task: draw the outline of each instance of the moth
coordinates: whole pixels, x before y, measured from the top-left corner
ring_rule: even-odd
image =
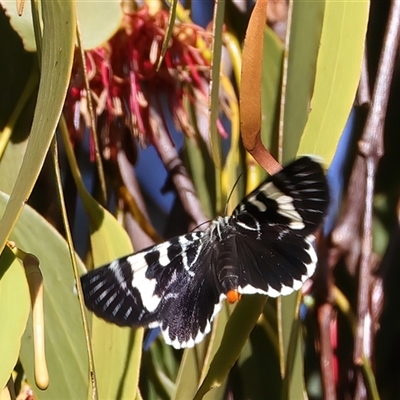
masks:
[[[146,326],[152,328],[159,327],[166,342],[176,348],[191,347],[200,342],[211,329],[211,324],[225,299],[232,303],[240,299],[240,295],[257,293],[273,297],[289,294],[300,289],[303,284],[315,271],[317,258],[313,245],[314,233],[322,222],[329,203],[328,185],[322,168],[317,162],[307,156],[295,161],[267,179],[239,203],[231,215],[215,219],[206,230],[191,232],[116,260],[107,265],[93,270],[81,277],[85,303],[88,308],[103,319],[121,326]]]

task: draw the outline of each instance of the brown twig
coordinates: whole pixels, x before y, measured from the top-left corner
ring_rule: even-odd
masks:
[[[371,101],[370,84],[369,74],[368,67],[367,53],[365,49],[362,63],[362,67],[360,80],[358,89],[357,98],[357,102],[359,106],[363,106],[364,105],[369,106]]]
[[[333,291],[334,284],[333,271],[333,267],[330,261],[330,254],[328,254],[328,238],[324,237],[321,232],[316,236],[317,252],[319,256],[319,261],[317,271],[313,279],[316,299],[320,302],[317,312],[318,325],[319,329],[319,344],[321,375],[324,393],[324,398],[336,400],[336,376],[334,372],[335,359],[334,350],[334,338],[337,342],[337,330],[332,328],[336,327],[337,322],[334,314],[334,310],[333,306],[335,297]]]
[[[320,329],[321,357],[321,377],[323,382],[324,394],[324,398],[332,400],[336,399],[335,379],[334,364],[334,357],[331,336],[332,324],[337,323],[334,319],[332,305],[328,303],[324,303],[318,310],[318,322]]]
[[[124,151],[119,151],[117,159],[118,163],[118,172],[112,175],[116,176],[120,176],[121,182],[117,184],[120,189],[123,185],[127,199],[120,199],[124,203],[120,206],[125,208],[128,204],[129,212],[125,213],[125,228],[131,240],[134,250],[138,251],[162,241],[162,240],[151,225],[149,217],[143,197],[139,187],[133,166]],[[130,201],[134,199],[134,204],[129,206]]]
[[[330,253],[329,265],[333,268],[343,256],[346,258],[346,265],[350,275],[355,276],[361,249],[360,237],[362,216],[364,211],[363,204],[365,189],[365,165],[362,157],[358,154],[355,159],[349,181],[348,185],[348,189],[345,197],[343,210],[336,225],[331,234],[331,239],[333,246]],[[358,106],[364,106],[369,108],[371,101],[371,97],[369,79],[369,74],[366,49],[365,49],[362,64],[361,73],[356,102]]]
[[[152,143],[157,151],[165,167],[169,173],[178,195],[185,211],[192,220],[192,226],[188,227],[191,229],[201,226],[205,227],[203,224],[209,220],[204,214],[194,186],[178,153],[171,139],[161,123],[160,123],[152,138]]]
[[[337,399],[336,387],[339,376],[335,363],[337,363],[337,356],[334,351],[338,338],[337,321],[334,309],[336,298],[333,273],[334,268],[342,257],[346,257],[346,264],[354,277],[360,254],[360,222],[362,218],[363,208],[359,204],[363,204],[365,184],[364,177],[364,166],[360,157],[358,157],[350,179],[345,208],[338,225],[333,232],[331,238],[333,246],[328,249],[328,239],[320,235],[317,239],[319,259],[319,266],[314,281],[315,295],[322,301],[317,311],[320,341],[320,358],[321,376],[325,399]]]
[[[384,44],[379,63],[376,81],[374,88],[372,100],[363,135],[359,143],[359,150],[365,159],[367,174],[365,209],[361,253],[358,298],[357,323],[357,332],[353,358],[356,365],[361,365],[364,349],[371,349],[371,343],[369,343],[370,335],[364,336],[365,329],[371,330],[367,323],[371,318],[366,318],[369,313],[368,304],[370,295],[372,244],[372,209],[376,171],[379,161],[383,154],[383,129],[394,66],[400,35],[400,1],[392,0],[387,26],[384,38]]]
[[[350,275],[355,276],[359,260],[361,248],[361,241],[360,237],[362,216],[364,212],[365,187],[366,183],[364,177],[366,176],[364,159],[359,153],[355,159],[349,181],[348,185],[348,189],[345,197],[343,210],[336,225],[331,234],[332,248],[330,252],[329,265],[333,268],[338,262],[340,258],[345,257],[346,265],[348,271]],[[356,102],[358,106],[362,106],[369,107],[371,102],[371,95],[369,85],[369,75],[366,50],[362,62],[362,68]]]
[[[158,243],[163,242],[163,239],[152,226],[142,197],[136,179],[133,166],[129,161],[124,151],[119,151],[117,156],[118,172],[113,174],[117,186],[118,194],[123,203],[126,208],[137,222],[141,228],[141,229],[153,242]]]
[[[347,269],[352,276],[355,275],[360,256],[361,246],[360,239],[361,223],[364,210],[363,203],[365,199],[365,165],[361,156],[358,155],[354,163],[348,186],[348,190],[346,196],[344,208],[337,224],[332,233],[332,238],[333,250],[330,259],[330,267],[336,265],[340,258],[345,257]]]
[[[154,228],[145,217],[136,203],[135,199],[125,185],[121,185],[119,188],[119,196],[123,199],[124,203],[141,227],[146,234],[156,243],[160,243],[164,240],[158,234]]]
[[[79,25],[79,21],[77,21],[76,28],[76,34],[78,46],[78,55],[82,70],[82,75],[84,83],[86,94],[87,104],[89,116],[90,126],[94,147],[95,153],[96,167],[99,181],[100,185],[100,204],[104,206],[107,200],[107,191],[103,165],[98,137],[96,119],[95,112],[93,106],[92,92],[90,88],[90,85],[88,77],[88,70],[86,65],[86,61],[85,54],[81,40],[81,34]]]

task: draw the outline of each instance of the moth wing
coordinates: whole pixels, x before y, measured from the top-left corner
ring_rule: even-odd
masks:
[[[244,260],[239,279],[239,293],[261,293],[274,297],[288,294],[300,288],[305,280],[313,274],[316,268],[317,258],[312,243],[314,239],[313,234],[322,222],[329,203],[329,189],[324,173],[320,165],[308,157],[303,157],[290,164],[278,173],[270,177],[242,201],[235,210],[231,222],[236,225],[237,230],[236,243],[240,260]]]
[[[203,340],[204,336],[210,332],[212,322],[221,308],[221,301],[227,297],[217,285],[214,277],[211,244],[207,242],[202,249],[197,249],[194,251],[199,251],[199,257],[191,266],[190,270],[193,274],[190,279],[181,282],[177,279],[171,284],[169,293],[175,293],[171,298],[166,301],[160,316],[160,327],[166,343],[170,344],[176,348],[191,347]]]
[[[261,238],[255,241],[244,236],[236,237],[236,246],[241,258],[246,259],[245,264],[240,266],[239,285],[238,292],[244,294],[249,294],[258,293],[267,295],[271,297],[276,297],[282,295],[287,295],[301,288],[305,280],[311,276],[315,271],[317,260],[317,256],[312,244],[313,236],[305,238],[288,231],[282,231],[281,236],[276,236],[276,229],[265,229]]]
[[[259,230],[268,229],[268,226],[279,225],[285,225],[290,229],[304,236],[314,233],[323,220],[329,203],[329,188],[324,172],[320,164],[308,157],[302,157],[284,168],[276,174],[271,176],[241,201],[234,211],[233,217],[244,224]]]
[[[107,265],[95,269],[80,277],[85,303],[88,309],[104,320],[114,323],[120,326],[145,326],[155,322],[157,319],[157,314],[155,304],[159,302],[159,298],[154,295],[154,281],[146,278],[146,271],[148,267],[145,257],[146,252],[139,252],[116,260]]]
[[[212,252],[208,238],[201,232],[196,232],[177,237],[169,241],[115,261],[108,265],[96,269],[81,277],[86,306],[101,318],[121,326],[138,326],[160,327],[166,342],[177,348],[194,346],[210,331],[212,320],[221,307],[220,303],[224,297],[219,292],[214,280],[211,264]]]

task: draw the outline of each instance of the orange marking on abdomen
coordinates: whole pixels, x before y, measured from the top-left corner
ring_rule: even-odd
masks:
[[[228,291],[226,295],[227,295],[227,301],[231,304],[232,304],[240,300],[241,296],[241,294],[236,290],[231,290],[229,291]]]

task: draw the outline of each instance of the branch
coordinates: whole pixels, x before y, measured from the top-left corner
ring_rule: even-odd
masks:
[[[180,199],[184,209],[191,219],[193,223],[191,228],[197,228],[209,220],[204,214],[194,186],[178,153],[171,139],[165,130],[163,125],[159,123],[158,128],[152,136],[152,142],[168,172],[169,172],[177,193]]]
[[[350,275],[354,276],[356,272],[361,250],[360,235],[362,217],[364,211],[363,202],[365,198],[365,166],[362,157],[358,155],[354,163],[351,175],[349,180],[344,209],[335,228],[332,233],[332,241],[334,248],[334,254],[330,258],[330,267],[335,266],[343,255],[346,259],[346,265]]]
[[[361,365],[364,349],[370,349],[369,335],[364,335],[365,330],[371,328],[368,323],[371,319],[366,317],[369,313],[368,302],[370,295],[372,244],[372,216],[374,188],[376,172],[379,161],[383,154],[383,131],[390,88],[400,35],[400,1],[392,0],[384,42],[378,69],[377,78],[374,88],[371,106],[367,119],[365,129],[359,144],[359,151],[365,159],[367,173],[365,210],[361,251],[357,319],[357,332],[353,357],[355,364]]]
[[[321,355],[321,359],[320,363],[321,367],[321,377],[323,382],[324,394],[324,398],[332,400],[336,400],[336,385],[335,378],[337,378],[337,374],[335,372],[333,345],[336,340],[332,340],[331,334],[335,335],[335,339],[337,338],[337,322],[333,314],[332,304],[326,303],[318,308],[318,322],[320,329]]]

